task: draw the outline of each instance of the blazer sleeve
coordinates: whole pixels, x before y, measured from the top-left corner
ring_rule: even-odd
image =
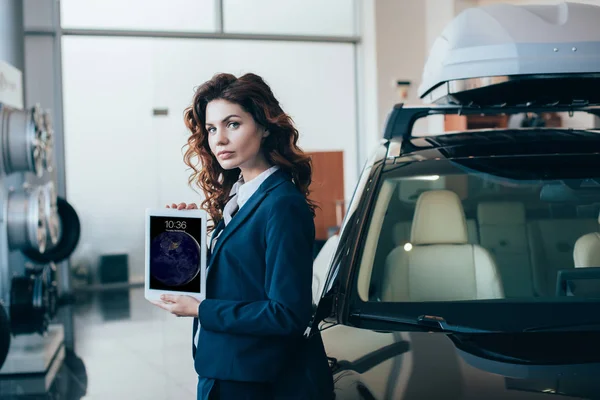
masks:
[[[200,323],[204,329],[218,332],[254,335],[279,335],[302,334],[308,325],[312,316],[312,258],[315,230],[313,217],[304,198],[299,196],[286,196],[278,199],[271,210],[266,227],[266,283],[268,300],[258,301],[242,301],[211,299],[206,299],[200,303],[198,312]]]

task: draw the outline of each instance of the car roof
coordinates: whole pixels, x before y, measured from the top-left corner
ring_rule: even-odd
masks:
[[[485,129],[450,133],[420,137],[413,137],[405,141],[392,140],[393,145],[389,147],[399,146],[402,150],[401,154],[394,155],[395,162],[415,160],[422,161],[443,158],[483,157],[537,155],[596,154],[600,155],[600,129],[596,130],[548,128],[523,128],[519,129]]]

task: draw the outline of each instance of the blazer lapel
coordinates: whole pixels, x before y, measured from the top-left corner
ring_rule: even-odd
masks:
[[[210,258],[209,268],[209,272],[214,261],[219,251],[222,247],[224,242],[234,233],[245,220],[249,218],[267,195],[272,190],[287,180],[288,174],[279,169],[263,182],[259,188],[250,198],[246,203],[236,214],[233,218],[223,229],[223,231],[218,239]]]
[[[221,220],[217,225],[213,231],[210,238],[208,245],[208,249],[207,253],[210,261],[210,258],[212,254],[212,246],[214,239],[218,236],[219,232],[223,229],[224,225],[224,221],[222,218]],[[210,262],[207,262],[207,268],[208,266]]]

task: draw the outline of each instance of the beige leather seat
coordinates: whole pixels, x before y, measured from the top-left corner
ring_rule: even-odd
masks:
[[[525,207],[523,203],[514,201],[499,201],[495,202],[483,202],[478,205],[477,212],[477,218],[479,226],[480,245],[490,251],[496,262],[502,281],[505,297],[533,297],[535,294],[533,282],[533,273],[530,253],[529,236],[527,231]]]
[[[412,220],[407,222],[399,222],[394,225],[392,234],[395,246],[404,246],[405,244],[410,242],[410,237],[412,226]],[[477,223],[474,219],[466,219],[468,238],[468,243],[473,244],[479,244],[479,234],[478,230]]]
[[[600,267],[600,232],[593,232],[582,236],[575,243],[573,252],[574,264],[576,268],[583,267]],[[598,223],[600,224],[600,217],[599,215]]]
[[[504,293],[493,257],[481,246],[469,244],[464,211],[459,197],[453,192],[446,190],[434,190],[422,193],[417,201],[411,232],[411,242],[412,248],[404,246],[395,248],[386,259],[382,289],[382,301],[446,301],[502,298]]]
[[[591,232],[580,237],[576,242],[574,246],[573,255],[575,268],[600,267],[600,232]],[[574,295],[579,297],[596,298],[600,298],[600,282],[596,279],[592,279],[590,280],[576,280],[573,289]],[[598,222],[600,225],[600,216]]]
[[[530,236],[530,243],[532,250],[532,258],[534,274],[534,285],[539,296],[555,297],[558,270],[573,268],[574,262],[575,244],[579,238],[587,233],[598,229],[598,218],[552,218],[532,221],[528,222],[528,229]]]

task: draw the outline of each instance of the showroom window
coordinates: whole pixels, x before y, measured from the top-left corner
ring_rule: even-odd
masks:
[[[215,0],[171,0],[167,1],[161,0],[61,0],[61,25],[63,29],[105,29],[134,30],[169,31],[199,31],[210,32],[216,30],[215,5]]]
[[[137,0],[124,3],[113,0],[61,0],[65,166],[67,196],[78,212],[86,229],[82,231],[80,244],[72,260],[84,259],[96,270],[99,257],[108,254],[128,254],[129,282],[140,282],[143,278],[144,265],[143,216],[146,207],[162,207],[173,202],[201,202],[204,196],[188,186],[189,171],[183,162],[182,153],[188,134],[183,122],[183,111],[190,103],[196,87],[218,72],[228,72],[238,75],[252,71],[263,76],[295,123],[300,133],[299,145],[306,151],[344,151],[344,197],[349,198],[357,178],[358,145],[356,47],[359,41],[355,35],[355,1],[349,0],[326,2],[293,0],[287,7],[276,7],[277,1],[255,0],[250,11],[245,0],[179,0],[169,2],[168,14],[162,1],[145,1],[142,8]],[[119,15],[109,19],[109,13],[119,9]],[[265,18],[248,17],[249,11]]]

